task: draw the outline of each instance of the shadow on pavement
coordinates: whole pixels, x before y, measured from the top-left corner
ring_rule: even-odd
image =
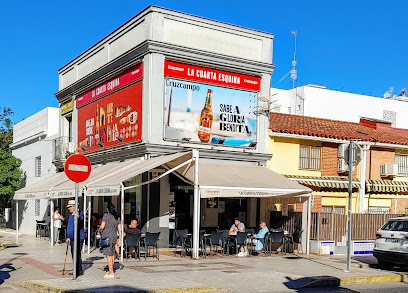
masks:
[[[286,278],[288,281],[284,283],[287,288],[292,290],[296,290],[296,292],[344,292],[355,293],[359,292],[350,289],[341,287],[340,284],[340,279],[332,276],[305,277],[297,279],[293,279],[287,276]]]
[[[26,255],[28,253],[13,253],[13,255],[17,255],[17,257],[14,257],[8,260],[4,263],[0,265],[0,284],[1,286],[4,282],[6,280],[10,278],[10,272],[16,271],[16,269],[13,265],[13,261],[17,259],[22,256]]]

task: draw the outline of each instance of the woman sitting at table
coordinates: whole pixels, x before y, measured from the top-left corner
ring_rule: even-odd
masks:
[[[266,225],[265,221],[261,221],[259,225],[260,227],[258,234],[255,234],[252,238],[254,241],[256,251],[258,251],[262,250],[263,246],[263,241],[266,234],[269,231]]]

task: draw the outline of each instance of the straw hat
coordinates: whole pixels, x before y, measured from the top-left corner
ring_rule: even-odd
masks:
[[[68,207],[75,206],[75,200],[69,200],[67,205],[65,206]]]

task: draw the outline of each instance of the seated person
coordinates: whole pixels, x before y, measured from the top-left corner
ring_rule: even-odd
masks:
[[[133,219],[130,224],[125,230],[124,236],[126,236],[126,234],[136,234],[141,232],[139,228],[138,227],[138,221],[137,219]],[[129,247],[129,254],[131,255],[133,253],[134,247]]]
[[[245,232],[245,227],[244,223],[241,222],[239,218],[235,218],[235,222],[231,227],[229,231],[229,235],[230,234],[236,235],[239,232]]]
[[[260,227],[258,234],[255,234],[252,238],[254,242],[256,251],[258,251],[262,250],[263,246],[263,241],[266,234],[269,231],[267,226],[266,225],[265,221],[261,221],[259,225]]]

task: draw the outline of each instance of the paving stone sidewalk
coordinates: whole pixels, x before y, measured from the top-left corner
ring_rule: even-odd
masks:
[[[62,271],[66,248],[65,244],[51,247],[47,240],[23,235],[19,238],[20,247],[0,248],[1,279],[7,284],[24,286],[38,292],[44,290],[50,292],[74,291],[97,292],[221,292],[225,291],[234,292],[299,292],[300,288],[311,282],[331,281],[330,285],[337,281],[352,280],[356,282],[372,277],[378,277],[377,281],[396,281],[395,276],[405,277],[406,271],[385,271],[370,267],[367,263],[375,264],[375,259],[369,257],[353,260],[351,273],[345,272],[346,264],[345,256],[338,257],[308,256],[301,257],[291,254],[283,256],[275,255],[268,257],[261,256],[238,258],[234,256],[206,258],[198,260],[192,260],[188,257],[182,259],[179,255],[175,256],[170,252],[162,253],[159,261],[151,259],[139,261],[134,259],[123,262],[124,268],[119,270],[119,263],[116,263],[117,270],[114,279],[104,279],[106,262],[99,250],[93,250],[90,255],[84,253],[82,258],[84,263],[85,274],[74,281],[68,274],[63,276]],[[15,235],[12,230],[0,230],[0,243],[15,242]],[[72,272],[72,261],[69,254],[66,266],[68,270]]]

